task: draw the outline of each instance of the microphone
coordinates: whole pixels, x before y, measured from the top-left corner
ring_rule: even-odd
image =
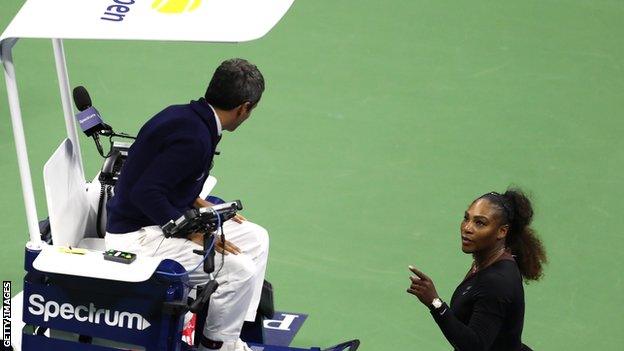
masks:
[[[137,138],[124,133],[116,133],[109,124],[104,123],[102,118],[98,111],[92,106],[92,102],[88,92],[83,86],[78,86],[73,89],[73,97],[76,108],[80,111],[75,116],[82,130],[87,136],[93,138],[98,152],[102,157],[107,158],[111,156],[115,147],[113,140],[114,137],[118,137],[128,139],[135,139]],[[109,152],[105,155],[100,140],[100,136],[109,137],[110,147]]]
[[[95,135],[99,132],[105,130],[112,130],[112,128],[103,122],[102,118],[98,111],[92,106],[92,102],[88,92],[83,86],[79,86],[73,89],[73,97],[75,105],[80,112],[75,115],[76,118],[83,132],[89,137]]]

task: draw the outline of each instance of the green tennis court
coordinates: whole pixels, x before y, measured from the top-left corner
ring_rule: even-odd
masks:
[[[624,341],[624,240],[620,216],[624,211],[624,120],[624,1],[409,1],[297,0],[285,18],[263,39],[241,44],[188,44],[160,42],[64,41],[72,85],[86,85],[99,111],[114,129],[134,134],[147,119],[167,105],[185,103],[202,95],[214,69],[224,58],[245,57],[262,69],[268,87],[254,115],[240,130],[223,138],[213,174],[220,180],[214,192],[226,199],[242,199],[246,217],[269,229],[271,248],[267,278],[275,285],[277,309],[310,314],[295,340],[294,346],[329,345],[348,338],[361,338],[361,350],[451,350],[426,308],[407,293],[409,264],[417,265],[433,278],[440,296],[448,300],[472,261],[460,251],[459,223],[469,202],[482,193],[517,185],[531,194],[537,212],[534,225],[544,242],[550,262],[543,280],[525,287],[526,311],[523,341],[536,350],[620,350]],[[66,135],[50,40],[22,40],[15,48],[16,69],[39,216],[46,214],[42,177],[43,164]],[[2,235],[0,277],[13,281],[13,293],[21,290],[24,245],[28,235],[5,87],[0,85],[0,187],[2,191],[0,231]],[[102,162],[90,140],[80,134],[87,177],[95,176]],[[0,28],[4,29],[22,4],[22,0],[2,0]]]

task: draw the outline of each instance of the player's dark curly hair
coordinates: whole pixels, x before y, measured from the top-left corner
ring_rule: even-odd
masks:
[[[249,102],[252,108],[259,102],[265,87],[264,79],[261,73],[256,66],[244,59],[238,58],[232,58],[221,63],[214,73],[205,94],[205,98],[207,102],[216,107],[225,110],[231,110],[244,103]]]
[[[525,281],[534,280],[539,280],[543,274],[543,266],[547,261],[546,253],[543,244],[534,231],[530,226],[534,213],[530,200],[521,190],[512,188],[507,190],[504,194],[493,192],[485,194],[480,197],[488,200],[499,209],[502,224],[509,224],[509,230],[506,237],[506,245],[515,257],[520,271]]]

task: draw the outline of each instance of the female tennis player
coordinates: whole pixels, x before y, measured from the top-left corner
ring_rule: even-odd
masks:
[[[451,299],[450,306],[441,300],[437,293],[432,279],[413,266],[408,267],[414,275],[410,276],[410,286],[406,291],[416,296],[424,305],[428,306],[434,319],[447,339],[456,350],[466,351],[473,350],[510,351],[531,349],[521,343],[525,307],[523,281],[538,280],[542,275],[542,266],[546,261],[546,254],[541,242],[530,225],[533,215],[533,211],[530,201],[520,190],[511,189],[502,194],[494,192],[485,194],[474,200],[465,213],[460,226],[462,252],[472,254],[474,260],[470,269],[465,278],[457,287]]]

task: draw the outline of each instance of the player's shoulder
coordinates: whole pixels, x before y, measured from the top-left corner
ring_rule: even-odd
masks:
[[[509,259],[504,259],[496,262],[491,265],[482,271],[481,274],[482,278],[484,281],[513,279],[519,275],[519,270],[517,264],[515,260]]]
[[[522,278],[518,268],[517,263],[513,260],[501,260],[496,262],[479,273],[479,284],[484,290],[493,291],[499,291],[504,294],[513,292],[512,291],[516,288],[518,284],[522,285]]]

